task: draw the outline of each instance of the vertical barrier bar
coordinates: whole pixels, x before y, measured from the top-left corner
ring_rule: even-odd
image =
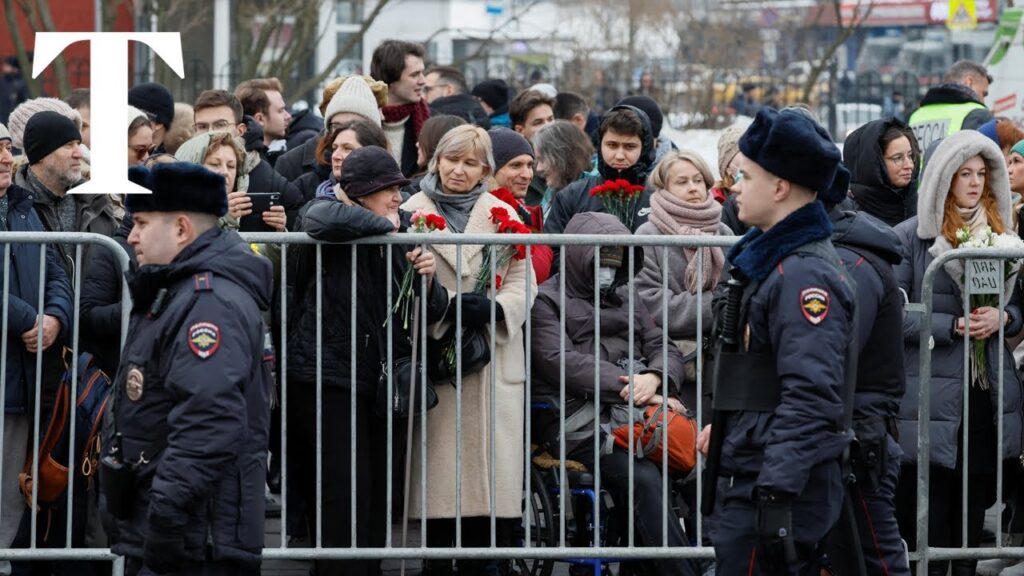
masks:
[[[525,291],[525,351],[525,399],[524,458],[524,494],[530,504],[524,512],[524,521],[525,535],[524,546],[530,547],[532,542],[531,535],[532,516],[529,512],[536,505],[532,496],[532,403],[532,351],[531,292],[531,284],[527,276]],[[533,273],[532,258],[532,244],[527,243],[525,264],[528,275]]]
[[[400,320],[392,313],[394,300],[393,291],[393,271],[392,255],[393,245],[389,243],[385,247],[386,265],[385,269],[386,277],[386,289],[387,315],[386,327],[387,351],[385,360],[386,364],[386,377],[387,396],[392,403],[395,397],[394,392],[394,386],[403,384],[394,382],[393,373],[394,366],[393,355],[393,323]],[[386,529],[385,548],[392,548],[392,525],[394,521],[392,503],[394,459],[393,455],[394,427],[393,408],[387,411],[387,444],[386,448],[387,458],[386,487],[387,491],[385,516],[386,520]],[[409,397],[410,401],[408,419],[414,419],[415,397]],[[412,302],[406,302],[406,307],[414,306],[416,301],[414,297]],[[405,545],[405,532],[403,531],[403,548]],[[407,263],[411,270],[415,266],[411,263]],[[416,295],[414,289],[410,296]],[[403,331],[407,330],[403,323]],[[409,487],[404,487],[407,493]],[[403,293],[398,297],[405,297]],[[415,371],[415,364],[411,370]]]
[[[9,334],[7,329],[0,330],[0,416],[6,420],[6,391],[7,385],[6,370],[8,357],[7,350]],[[10,243],[4,243],[2,312],[2,322],[1,326],[5,327],[8,325],[9,307],[10,265],[11,247]],[[0,455],[4,454],[6,438],[4,432],[0,429]],[[3,458],[0,456],[0,483],[4,480]],[[0,505],[0,519],[3,518],[3,509]]]
[[[426,386],[421,389],[421,402],[422,416],[420,420],[420,428],[421,454],[420,470],[421,480],[420,484],[421,498],[420,516],[421,528],[421,548],[427,548],[427,532],[428,528],[426,504],[427,498],[427,428],[426,405]],[[420,300],[420,316],[423,320],[419,324],[420,335],[419,344],[422,348],[420,357],[425,359],[420,368],[423,383],[427,381],[427,310],[426,281],[421,279],[422,296]],[[435,276],[434,282],[441,282]],[[410,441],[409,447],[413,446]]]
[[[628,250],[628,258],[625,263],[629,267],[628,282],[628,310],[629,318],[628,322],[629,372],[629,407],[631,414],[635,407],[635,370],[634,366],[635,356],[635,319],[634,284],[633,263],[635,255],[634,245],[629,245]],[[635,428],[631,417],[628,429],[629,435],[628,495],[627,515],[628,519],[628,547],[634,547],[634,517],[633,510],[635,510],[634,495],[635,465]]]
[[[462,548],[462,521],[461,517],[462,475],[462,392],[463,385],[462,374],[462,316],[463,312],[462,299],[462,270],[463,244],[456,244],[456,368],[456,491],[455,514],[456,518],[455,541],[456,548]]]
[[[594,354],[595,369],[594,414],[594,471],[595,495],[599,496],[593,502],[594,531],[595,535],[601,535],[600,510],[600,501],[601,488],[600,461],[602,456],[600,431],[601,413],[601,328],[601,306],[602,296],[600,286],[600,245],[595,245],[593,262],[594,274],[595,345]]]
[[[1005,322],[1003,318],[1005,304],[1005,278],[999,273],[998,294],[998,308],[1000,320],[998,330],[998,376],[997,405],[994,411],[996,416],[997,432],[996,485],[997,502],[1001,502],[1003,493],[1003,446],[1004,442],[1003,433],[1004,424],[1003,419],[1004,384],[1003,371],[1005,340]],[[1002,533],[1002,523],[1001,518],[996,523],[996,548],[1003,548]],[[1007,261],[1002,261],[1000,268],[1004,267]]]
[[[695,404],[692,408],[696,416],[698,435],[703,429],[703,380],[702,365],[703,361],[702,350],[704,345],[703,322],[703,290],[699,289],[696,295],[697,311],[696,326],[697,342],[695,371],[696,385],[696,393]],[[700,546],[703,541],[703,520],[701,512],[703,488],[703,474],[697,473],[696,478],[696,539],[693,545]],[[703,457],[698,450],[696,456],[696,465],[698,472],[703,469]],[[703,271],[703,259],[702,250],[698,250],[698,270]]]
[[[322,303],[323,290],[322,281],[322,244],[316,243],[316,307],[317,311],[316,344],[316,415],[316,476],[315,480],[316,500],[315,508],[316,522],[315,548],[322,548],[322,404],[322,388],[323,384],[322,371],[323,364],[322,337],[323,310]]]
[[[967,548],[968,502],[969,434],[969,412],[971,380],[971,349],[970,326],[970,285],[972,277],[970,264],[970,259],[963,259],[965,274],[964,285],[966,293],[963,298],[965,324],[964,337],[964,374],[962,394],[962,446],[963,464],[961,501],[962,507],[961,530],[961,548]]]
[[[36,328],[36,348],[35,359],[36,363],[34,415],[33,424],[33,449],[31,454],[32,464],[32,489],[31,508],[36,508],[38,504],[39,468],[40,418],[42,389],[41,388],[43,348],[43,312],[45,308],[45,284],[47,244],[40,244],[39,259],[39,287],[37,303]],[[35,549],[37,541],[38,511],[31,509],[31,525],[30,548]]]
[[[663,368],[662,387],[662,429],[665,433],[662,445],[662,529],[663,539],[662,546],[668,547],[668,515],[669,511],[668,468],[668,450],[669,440],[667,435],[668,429],[668,400],[669,396],[668,379],[668,346],[670,342],[668,330],[668,278],[669,272],[668,253],[669,247],[663,247],[661,267],[662,271],[662,316],[661,320],[662,330],[662,364]],[[702,288],[702,268],[700,262],[701,250],[697,250],[698,266],[698,286]],[[684,380],[685,378],[685,364],[684,366]]]
[[[357,316],[358,312],[357,291],[357,268],[358,246],[354,244],[351,246],[350,287],[351,291],[350,308],[350,319],[352,336],[350,347],[350,477],[350,547],[354,549],[357,545],[357,480],[356,476],[357,462],[357,428],[356,424],[357,416],[356,410],[357,366],[357,342],[359,338],[357,331]]]
[[[281,538],[280,547],[283,549],[287,548],[288,509],[287,484],[287,424],[288,420],[287,401],[287,306],[288,296],[287,267],[287,243],[281,243],[281,307],[280,348],[281,408],[281,452],[280,456],[281,480]]]
[[[917,574],[927,574],[929,563],[928,537],[929,529],[928,509],[930,466],[930,395],[932,339],[931,335],[932,325],[934,272],[930,277],[926,270],[921,289],[921,298],[924,309],[920,322],[919,347],[919,386],[918,395],[919,409],[917,446],[918,452],[916,526],[917,543],[916,550],[920,556]]]
[[[496,471],[497,463],[495,445],[496,421],[496,373],[497,355],[496,332],[496,299],[498,291],[496,280],[496,248],[492,243],[489,247],[490,253],[490,281],[491,291],[489,324],[491,357],[490,367],[489,400],[489,476],[490,543],[491,548],[496,547]]]
[[[75,472],[77,468],[75,448],[76,444],[76,420],[78,389],[79,326],[80,308],[81,278],[84,274],[81,267],[82,245],[77,243],[75,254],[75,264],[74,269],[79,272],[74,274],[73,287],[72,351],[71,382],[69,428],[68,466],[67,510],[65,542],[65,548],[71,548],[72,540],[73,514],[74,510],[73,503]]]
[[[565,379],[565,351],[566,347],[565,338],[565,326],[566,322],[565,309],[565,246],[561,244],[559,263],[559,288],[560,324],[559,347],[560,352],[559,361],[559,457],[559,541],[561,547],[565,547],[566,522],[565,513],[569,488],[567,479],[566,468],[565,413],[564,408],[566,404]]]

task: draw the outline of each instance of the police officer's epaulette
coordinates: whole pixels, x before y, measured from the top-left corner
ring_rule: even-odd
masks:
[[[198,292],[211,291],[213,290],[212,285],[213,276],[212,272],[207,271],[194,274],[193,279],[194,291]]]

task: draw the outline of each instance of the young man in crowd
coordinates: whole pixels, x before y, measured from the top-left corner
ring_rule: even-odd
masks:
[[[371,61],[371,77],[388,84],[388,104],[381,109],[384,119],[383,128],[388,138],[392,153],[405,175],[410,176],[418,170],[416,143],[423,125],[430,116],[430,111],[423,93],[427,83],[424,77],[424,47],[419,44],[397,40],[385,40],[374,50]]]

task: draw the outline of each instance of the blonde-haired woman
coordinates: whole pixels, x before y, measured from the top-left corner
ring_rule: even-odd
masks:
[[[695,248],[644,246],[644,266],[636,281],[640,296],[658,325],[662,324],[663,277],[667,276],[668,335],[686,355],[696,350],[698,316],[702,317],[702,333],[710,333],[712,292],[717,285],[725,260],[724,249],[715,247]],[[714,181],[711,170],[703,158],[696,152],[685,150],[666,154],[652,172],[648,180],[654,191],[651,197],[651,212],[647,222],[635,231],[637,235],[697,236],[710,235],[731,235],[730,229],[721,222],[722,207],[709,191]],[[695,383],[694,364],[688,364],[683,402],[691,406],[695,400],[695,390],[688,387]],[[662,268],[667,252],[668,269]],[[698,293],[703,301],[698,310]],[[698,252],[702,255],[698,269]]]
[[[969,311],[969,339],[986,342],[987,377],[976,377],[964,359],[966,321],[964,317],[964,260],[951,260],[934,276],[931,367],[929,545],[940,547],[979,546],[985,511],[995,502],[997,458],[1003,458],[1008,466],[1018,466],[1022,445],[1021,383],[1013,366],[1013,356],[998,335],[1002,325],[1006,336],[1016,335],[1022,327],[1019,293],[1014,290],[1016,274],[1005,282],[1004,309],[983,305]],[[1012,232],[1009,183],[1003,153],[992,141],[975,131],[965,130],[943,140],[925,166],[918,192],[917,215],[894,228],[901,241],[904,259],[895,269],[897,281],[911,302],[920,302],[924,273],[935,258],[957,247],[957,231],[966,226],[974,233],[988,227],[997,233]],[[919,376],[920,314],[904,314],[906,387],[897,418],[903,466],[896,496],[897,516],[903,537],[913,549],[916,534],[917,444]],[[953,574],[974,573],[974,561],[955,561]],[[1003,419],[1003,454],[997,454],[997,420]],[[945,573],[944,562],[931,563],[930,573]],[[964,451],[970,453],[966,463],[968,485],[963,487]],[[967,538],[960,534],[964,513],[967,518]],[[961,492],[968,493],[967,509],[962,511]],[[999,405],[1000,371],[1003,388],[1003,405]],[[968,416],[964,419],[965,375]],[[967,446],[962,446],[964,426],[967,430]],[[1004,347],[1002,366],[999,362],[1000,346]]]
[[[494,164],[491,141],[485,130],[469,124],[452,129],[441,139],[421,183],[421,191],[410,198],[401,208],[410,212],[421,210],[444,217],[448,227],[439,233],[439,242],[430,246],[436,257],[436,277],[447,290],[450,298],[456,298],[456,285],[462,283],[462,327],[479,329],[490,338],[490,308],[493,300],[497,322],[493,347],[494,381],[490,364],[474,372],[462,374],[461,387],[438,386],[439,405],[427,416],[427,494],[425,509],[428,520],[428,547],[453,547],[455,535],[456,498],[460,498],[463,546],[489,546],[490,477],[495,474],[494,510],[497,520],[499,545],[511,545],[511,533],[521,517],[523,476],[523,436],[525,365],[522,327],[532,303],[525,300],[527,284],[531,298],[536,294],[536,281],[525,261],[512,260],[506,269],[496,270],[503,278],[499,288],[480,295],[473,293],[476,275],[483,264],[486,246],[466,245],[461,248],[461,278],[457,277],[457,246],[440,242],[447,234],[495,233],[497,226],[491,220],[491,208],[503,208],[515,219],[515,210],[486,191]],[[411,512],[415,517],[421,515],[419,438],[414,439]],[[456,493],[456,395],[461,393],[461,492]],[[443,337],[455,324],[456,302],[451,302],[445,319],[429,327],[433,338]],[[450,561],[430,561],[424,574],[451,574]],[[482,561],[461,561],[460,573],[484,573]],[[490,454],[492,428],[495,436],[494,459]]]

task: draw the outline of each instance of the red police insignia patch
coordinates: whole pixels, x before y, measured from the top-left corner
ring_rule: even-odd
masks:
[[[192,325],[188,331],[188,341],[189,347],[194,354],[201,359],[206,359],[212,356],[216,352],[219,347],[220,339],[219,327],[215,324],[208,322],[199,322]]]
[[[802,312],[805,318],[813,325],[819,325],[827,316],[829,308],[829,296],[828,292],[820,288],[813,287],[802,290],[800,294],[800,303]]]

